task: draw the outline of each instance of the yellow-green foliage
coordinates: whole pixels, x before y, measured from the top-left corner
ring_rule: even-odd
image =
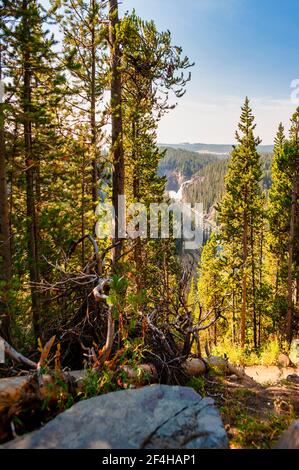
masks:
[[[226,355],[231,363],[235,365],[252,365],[260,363],[258,357],[255,353],[249,353],[244,350],[239,346],[231,343],[226,337],[222,342],[212,348],[212,354],[216,356],[222,356]]]
[[[229,360],[232,364],[245,366],[258,365],[266,365],[264,366],[276,365],[279,353],[283,350],[285,350],[285,345],[281,344],[280,343],[277,338],[270,339],[266,345],[258,352],[253,351],[243,350],[237,345],[232,344],[229,340],[225,338],[222,342],[212,348],[212,354],[218,356],[222,356],[227,355]]]
[[[279,356],[280,351],[280,347],[279,343],[277,339],[273,339],[275,340],[270,340],[264,347],[261,352],[260,359],[260,363],[263,365],[272,365],[277,364],[278,354]]]

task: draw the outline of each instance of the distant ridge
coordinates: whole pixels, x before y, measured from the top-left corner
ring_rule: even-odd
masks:
[[[165,147],[177,149],[183,149],[189,151],[205,153],[209,153],[222,155],[226,154],[226,155],[230,153],[232,149],[232,145],[228,144],[214,144],[192,143],[183,143],[175,144],[159,143],[158,145],[161,147]],[[269,153],[273,152],[273,145],[259,145],[258,149],[260,153]]]

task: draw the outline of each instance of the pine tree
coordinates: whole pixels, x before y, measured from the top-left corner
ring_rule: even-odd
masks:
[[[58,153],[57,141],[55,131],[56,112],[59,105],[59,89],[62,79],[56,69],[53,48],[55,41],[44,28],[47,16],[36,0],[25,0],[14,2],[6,2],[7,19],[2,26],[2,33],[5,44],[5,65],[6,77],[8,81],[7,90],[10,100],[8,109],[9,115],[9,123],[13,122],[15,127],[13,142],[8,142],[7,146],[13,155],[15,165],[21,165],[24,170],[14,181],[14,186],[10,187],[13,203],[22,207],[24,203],[23,195],[25,190],[26,222],[26,228],[19,225],[16,231],[14,225],[20,222],[12,218],[13,232],[22,232],[22,243],[26,241],[27,247],[22,246],[23,250],[27,252],[27,263],[31,288],[32,316],[34,330],[36,339],[41,335],[41,298],[36,286],[41,280],[42,263],[41,259],[43,204],[47,199],[45,192],[47,188],[43,187],[44,167],[50,173],[49,165],[45,165],[45,161],[54,150]],[[16,234],[12,241],[13,245],[20,235]],[[12,166],[10,171],[14,172],[16,168]],[[22,274],[27,275],[23,267]],[[11,125],[7,128],[11,133]]]
[[[271,235],[270,246],[272,254],[276,257],[277,268],[274,297],[280,316],[285,315],[284,326],[280,320],[280,326],[288,341],[291,341],[294,330],[294,315],[296,300],[295,290],[298,288],[298,241],[299,237],[298,228],[298,207],[299,161],[298,159],[299,107],[292,117],[291,122],[290,136],[287,141],[284,135],[284,130],[280,124],[275,141],[274,155],[272,169],[272,186],[270,192],[270,200],[269,215]]]
[[[222,270],[223,262],[220,256],[221,247],[219,245],[216,233],[212,233],[211,237],[204,247],[201,256],[199,268],[198,289],[198,297],[200,306],[202,309],[203,315],[212,312],[215,322],[213,326],[214,332],[214,344],[217,345],[217,319],[223,303],[225,293],[224,278]]]
[[[269,227],[268,241],[271,253],[273,258],[272,262],[275,266],[274,280],[273,305],[273,315],[277,320],[281,322],[281,315],[283,318],[286,314],[287,304],[286,300],[287,292],[287,279],[286,254],[288,243],[288,212],[287,208],[288,204],[285,196],[288,192],[288,180],[284,172],[281,167],[281,161],[283,157],[284,147],[286,140],[283,124],[280,123],[275,139],[274,148],[274,152],[271,171],[272,175],[272,184],[269,193],[269,207],[268,211]]]
[[[260,157],[257,151],[257,147],[261,141],[253,135],[255,127],[253,114],[249,104],[250,99],[246,98],[242,111],[239,126],[239,131],[236,132],[237,146],[233,149],[225,182],[226,192],[219,207],[223,244],[228,248],[231,268],[241,280],[241,287],[240,342],[243,349],[246,341],[246,331],[249,307],[252,306],[252,294],[255,288],[251,283],[251,300],[250,296],[249,285],[252,258],[249,250],[253,251],[255,230],[259,226],[261,217],[260,204],[261,191],[260,182],[262,174],[261,170]]]
[[[83,137],[86,145],[85,155],[86,167],[90,169],[90,175],[85,175],[86,191],[90,196],[94,205],[98,202],[100,186],[99,179],[103,163],[103,155],[101,155],[101,129],[103,125],[103,112],[99,111],[103,98],[103,93],[108,84],[108,68],[105,60],[106,46],[106,29],[104,10],[105,3],[101,0],[92,0],[87,3],[82,0],[68,0],[58,1],[54,0],[52,14],[55,13],[55,19],[58,23],[63,34],[63,48],[62,59],[69,75],[68,90],[69,111],[74,123],[81,121],[85,122]]]
[[[298,273],[299,235],[298,206],[299,192],[299,107],[292,117],[289,141],[285,144],[284,151],[284,160],[283,165],[290,182],[290,188],[289,199],[290,205],[288,249],[288,259],[287,264],[288,268],[287,287],[288,291],[287,300],[286,332],[286,336],[289,342],[292,340],[294,328],[293,322],[294,316],[294,297],[295,287],[298,287],[299,271]]]
[[[173,46],[171,42],[171,36],[169,32],[159,32],[152,21],[148,22],[142,20],[134,13],[126,15],[122,20],[119,31],[119,40],[122,45],[122,54],[121,69],[122,79],[123,141],[126,158],[126,180],[125,189],[128,202],[140,202],[147,206],[154,202],[158,203],[164,201],[165,179],[158,176],[158,164],[164,154],[157,146],[157,129],[160,118],[169,108],[168,99],[160,100],[158,90],[163,91],[165,95],[172,93],[178,97],[182,96],[185,85],[189,79],[189,75],[185,77],[184,71],[191,66],[188,59],[181,54],[181,49]],[[145,263],[150,263],[154,254],[152,250],[147,251],[146,244],[138,237],[135,241],[134,258],[138,287],[141,288],[142,269]]]
[[[124,216],[121,209],[119,213],[119,207],[118,198],[125,195],[125,160],[123,144],[123,119],[122,96],[121,57],[120,43],[117,33],[120,23],[119,19],[118,4],[117,0],[109,0],[108,4],[109,12],[109,33],[111,80],[110,86],[111,90],[111,124],[112,128],[111,135],[111,148],[113,168],[112,201],[115,213],[115,229],[114,248],[112,254],[112,261],[114,266],[120,256],[122,251],[122,234],[119,233],[121,220]]]

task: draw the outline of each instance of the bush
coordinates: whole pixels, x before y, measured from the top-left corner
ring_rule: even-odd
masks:
[[[273,339],[268,342],[264,347],[261,352],[260,359],[260,364],[269,366],[270,365],[276,365],[280,351],[280,347],[279,343],[277,339]]]

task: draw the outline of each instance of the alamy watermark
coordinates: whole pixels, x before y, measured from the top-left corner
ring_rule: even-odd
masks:
[[[118,224],[116,224],[115,208],[109,203],[100,203],[96,209],[96,214],[98,218],[96,225],[96,233],[97,237],[102,239],[108,237],[126,239],[146,238],[155,239],[165,239],[170,238],[183,240],[185,250],[198,250],[203,242],[203,235],[205,227],[203,207],[203,203],[197,203],[193,206],[188,203],[179,202],[165,203],[153,203],[146,205],[139,202],[131,204],[127,206],[125,196],[120,195],[118,198],[117,216]]]
[[[291,94],[291,102],[296,105],[299,105],[299,79],[293,79],[290,86],[293,90]]]

